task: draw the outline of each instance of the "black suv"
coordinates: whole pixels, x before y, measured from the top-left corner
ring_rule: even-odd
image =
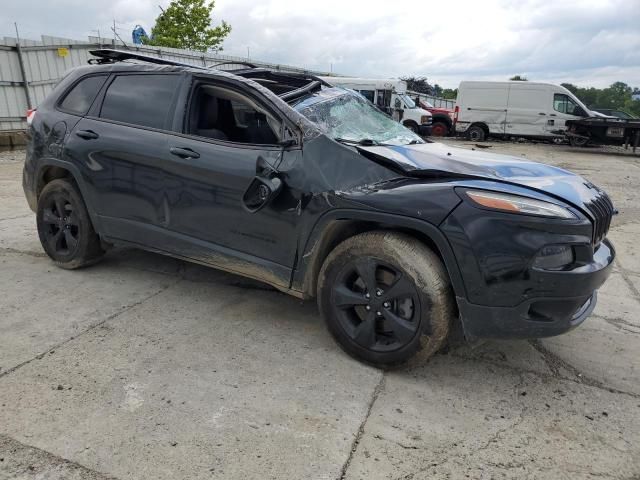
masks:
[[[610,273],[615,251],[605,237],[615,210],[607,194],[571,172],[526,160],[426,142],[379,111],[357,92],[334,87],[312,76],[244,66],[231,72],[187,66],[124,52],[99,50],[93,65],[72,70],[29,118],[29,140],[23,180],[27,202],[37,214],[37,227],[44,250],[60,268],[77,268],[96,262],[110,245],[135,246],[258,279],[299,298],[315,298],[331,332],[345,351],[376,366],[402,363],[419,352],[426,358],[441,348],[458,318],[466,337],[539,337],[560,334],[581,323],[594,309],[597,291]]]

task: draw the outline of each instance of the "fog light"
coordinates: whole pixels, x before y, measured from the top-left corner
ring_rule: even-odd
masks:
[[[535,268],[547,270],[557,270],[567,266],[574,262],[574,253],[572,247],[568,246],[554,245],[544,247],[540,250],[535,259],[533,265]]]

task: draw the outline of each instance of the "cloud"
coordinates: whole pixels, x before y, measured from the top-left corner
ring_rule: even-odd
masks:
[[[281,0],[217,0],[213,18],[214,25],[223,19],[232,25],[232,32],[224,44],[226,54],[246,56],[248,47],[252,58],[359,76],[396,77],[407,75],[425,75],[433,82],[453,87],[464,79],[504,79],[515,74],[523,74],[532,80],[564,82],[602,87],[618,80],[640,87],[640,2],[636,0],[565,0],[559,3],[543,0],[459,0],[444,2],[391,2],[380,0],[325,0],[321,2]],[[35,38],[41,33],[82,39],[98,27],[103,35],[110,36],[109,27],[115,17],[122,37],[129,39],[132,27],[139,22],[149,31],[159,11],[157,4],[167,5],[169,0],[117,0],[110,3],[94,0],[51,0],[45,3],[34,0],[3,0],[3,18],[0,22],[0,34],[11,34],[14,20],[18,21],[24,36]]]

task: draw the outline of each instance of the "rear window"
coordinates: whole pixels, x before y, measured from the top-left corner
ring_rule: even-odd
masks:
[[[177,88],[180,77],[175,75],[142,74],[144,75],[124,75],[116,77],[106,91],[100,114],[101,118],[154,128],[163,128],[167,117],[171,109],[172,99]]]
[[[107,75],[95,75],[83,79],[73,87],[71,91],[66,95],[60,104],[61,109],[70,113],[81,115],[86,114],[107,77]]]

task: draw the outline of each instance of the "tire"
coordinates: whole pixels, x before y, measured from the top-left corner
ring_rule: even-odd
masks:
[[[572,136],[570,136],[569,139],[570,145],[574,147],[586,147],[589,143],[590,139],[581,138]]]
[[[435,122],[432,126],[432,136],[439,137],[444,137],[448,135],[449,133],[449,129],[448,125],[442,122]]]
[[[40,240],[44,250],[57,266],[67,269],[75,269],[92,264],[99,260],[104,254],[99,237],[95,232],[85,205],[80,193],[74,183],[66,179],[56,179],[47,184],[39,195],[37,207],[37,227]]]
[[[318,305],[330,332],[344,351],[357,359],[378,367],[390,367],[405,363],[411,359],[422,362],[429,358],[443,346],[448,335],[455,308],[448,275],[438,256],[423,244],[408,235],[392,232],[377,231],[360,234],[345,240],[328,255],[320,271],[318,282]]]
[[[415,133],[418,134],[418,124],[413,121],[408,121],[403,124],[403,125],[410,130]]]
[[[481,126],[477,125],[473,125],[467,130],[466,135],[468,140],[476,142],[480,142],[485,141],[486,137],[486,132]]]

